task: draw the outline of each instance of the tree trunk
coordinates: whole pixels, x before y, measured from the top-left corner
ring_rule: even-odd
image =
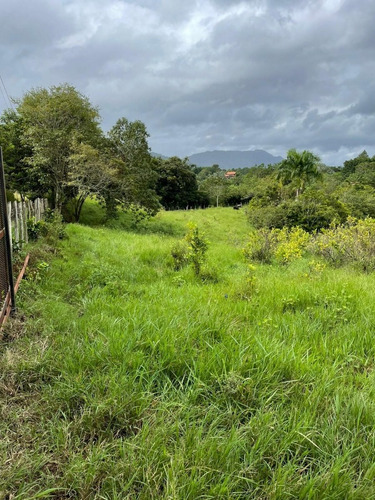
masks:
[[[76,223],[77,222],[79,222],[80,217],[82,208],[84,203],[87,196],[88,195],[83,194],[78,197],[78,198],[75,205],[75,214],[74,214]]]

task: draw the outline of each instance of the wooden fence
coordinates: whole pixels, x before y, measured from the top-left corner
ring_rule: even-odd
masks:
[[[8,216],[11,235],[11,240],[15,243],[21,246],[24,243],[28,243],[28,238],[27,223],[28,219],[35,218],[36,222],[42,219],[45,211],[48,207],[48,203],[46,199],[37,198],[36,200],[32,201],[29,200],[21,202],[16,201],[12,202],[8,202],[7,207]]]

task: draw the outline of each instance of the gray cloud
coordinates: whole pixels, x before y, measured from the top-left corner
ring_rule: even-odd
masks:
[[[150,143],[154,150],[164,154],[186,155],[207,149],[243,149],[262,148],[283,156],[289,147],[308,148],[321,155],[326,162],[337,164],[366,148],[374,155],[375,100],[373,75],[375,71],[375,33],[372,26],[375,15],[375,4],[370,0],[362,0],[360,7],[350,0],[318,0],[302,2],[295,0],[196,0],[189,2],[177,0],[110,0],[103,2],[96,0],[37,0],[27,3],[18,0],[0,4],[3,28],[0,32],[1,73],[11,96],[20,97],[30,88],[70,82],[100,107],[104,128],[108,129],[120,116],[144,120],[151,134]],[[0,105],[7,106],[3,98]]]

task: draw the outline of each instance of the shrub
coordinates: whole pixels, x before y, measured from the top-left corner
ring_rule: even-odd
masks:
[[[311,245],[311,249],[315,254],[320,256],[327,260],[330,264],[337,266],[348,264],[353,264],[368,272],[375,270],[375,219],[369,218],[363,220],[359,220],[350,216],[346,223],[324,230],[318,235],[315,238]]]
[[[292,261],[301,258],[310,240],[309,234],[300,227],[295,227],[290,229],[284,228],[281,230],[275,230],[277,243],[275,250],[275,256],[277,260],[284,264],[287,264]]]
[[[127,207],[127,211],[131,214],[133,220],[132,223],[132,227],[135,228],[140,222],[148,220],[155,214],[154,212],[140,205],[132,203]]]
[[[249,236],[249,240],[246,246],[243,251],[246,258],[257,261],[263,263],[270,263],[274,254],[276,245],[277,244],[274,230],[264,228],[257,231],[255,230],[251,232]]]
[[[188,226],[188,231],[185,237],[185,241],[187,242],[189,250],[189,260],[192,264],[194,269],[195,274],[198,276],[200,275],[201,267],[205,260],[205,254],[207,250],[208,246],[207,240],[204,238],[204,234],[199,234],[199,230],[196,224],[190,223]]]
[[[301,258],[308,245],[310,238],[309,234],[301,228],[297,227],[289,229],[285,226],[282,230],[278,229],[261,229],[251,233],[249,241],[244,250],[244,254],[246,258],[264,263],[270,263],[274,257],[279,262],[285,265],[294,260]]]
[[[44,220],[36,221],[34,217],[28,219],[27,223],[28,235],[30,240],[36,240],[42,236],[46,238],[47,243],[54,244],[55,240],[64,239],[66,236],[66,231],[64,222],[61,214],[52,210],[47,210],[44,215]]]
[[[340,198],[345,205],[347,205],[351,215],[357,218],[375,217],[375,189],[371,186],[367,186],[355,183],[357,184],[346,186],[346,185],[341,188]]]
[[[171,253],[174,263],[174,270],[177,271],[181,269],[189,263],[189,247],[186,241],[182,240],[183,241],[177,241],[175,245],[172,248]]]
[[[44,234],[46,230],[46,222],[41,220],[37,221],[36,221],[35,217],[32,217],[27,220],[27,227],[28,235],[29,239],[34,241],[37,240],[40,236]]]
[[[263,228],[282,228],[285,224],[285,214],[282,206],[278,205],[258,206],[255,202],[251,202],[248,207],[246,211],[248,219],[252,226],[258,229]]]
[[[196,224],[190,223],[188,226],[188,231],[182,241],[177,242],[171,250],[171,254],[174,261],[174,266],[175,270],[178,270],[190,263],[193,267],[194,271],[197,276],[201,275],[201,270],[202,266],[205,262],[205,254],[209,245],[201,232],[201,235]]]
[[[285,226],[290,228],[298,226],[306,231],[311,232],[327,228],[333,223],[343,223],[349,214],[347,207],[341,202],[334,197],[323,192],[311,189],[302,195],[297,199],[285,201],[277,205],[273,205],[259,206],[259,203],[254,200],[249,204],[247,212],[248,218],[251,224],[256,228],[276,228],[281,229]]]

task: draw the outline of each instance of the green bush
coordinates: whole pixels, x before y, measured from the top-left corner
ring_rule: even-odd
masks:
[[[274,230],[277,243],[275,250],[275,256],[278,261],[283,264],[287,264],[292,261],[301,258],[310,240],[310,235],[300,227],[288,228],[285,227],[281,230]]]
[[[276,205],[260,206],[254,202],[250,202],[250,203],[246,211],[248,219],[252,226],[258,229],[263,228],[282,228],[285,224],[285,212],[282,206]]]
[[[28,236],[30,240],[34,241],[38,239],[41,235],[45,234],[47,230],[46,226],[46,222],[41,220],[37,221],[36,221],[35,217],[32,217],[27,220],[27,226]]]
[[[201,275],[202,266],[205,262],[205,254],[208,248],[208,244],[204,236],[204,234],[200,233],[196,224],[190,223],[188,226],[188,231],[182,241],[179,241],[172,247],[171,254],[174,261],[174,266],[175,270],[179,270],[187,264],[192,264],[196,277]],[[207,270],[205,270],[206,274]]]
[[[185,237],[189,250],[189,260],[192,264],[196,275],[199,276],[201,271],[201,267],[205,260],[205,254],[208,248],[208,244],[203,233],[199,234],[199,230],[197,225],[191,222],[188,226],[188,231]]]
[[[341,190],[340,199],[349,209],[351,215],[357,218],[375,217],[375,189],[371,186],[366,186],[359,184],[355,184],[343,187]]]
[[[175,245],[172,248],[171,253],[174,263],[174,269],[177,271],[181,269],[189,263],[189,247],[186,241],[182,240],[183,241],[177,241]]]
[[[264,263],[269,263],[274,259],[280,263],[286,265],[292,261],[302,257],[310,241],[310,235],[300,227],[289,228],[285,227],[282,229],[261,229],[257,231],[253,231],[250,235],[249,241],[244,249],[244,254],[246,258]]]
[[[61,214],[55,211],[51,210],[47,210],[44,215],[44,220],[40,221],[36,223],[36,233],[38,230],[40,235],[46,238],[46,242],[53,245],[56,241],[66,238],[66,227]]]
[[[365,271],[370,272],[375,270],[375,219],[371,218],[360,220],[350,217],[345,224],[340,225],[326,229],[316,236],[310,247],[313,252],[327,260],[331,265],[338,266],[349,264],[353,264],[361,269]]]
[[[341,202],[334,197],[318,190],[309,190],[298,198],[285,201],[277,205],[260,206],[258,202],[251,202],[248,207],[247,212],[248,218],[251,224],[256,228],[276,228],[281,229],[285,226],[290,228],[298,226],[306,231],[311,232],[327,228],[333,223],[338,224],[344,222],[349,214],[347,207]]]
[[[263,228],[264,229],[255,230],[250,233],[247,245],[246,246],[243,251],[246,258],[250,260],[254,260],[263,263],[271,263],[272,258],[273,258],[277,242],[275,236],[274,230]]]

